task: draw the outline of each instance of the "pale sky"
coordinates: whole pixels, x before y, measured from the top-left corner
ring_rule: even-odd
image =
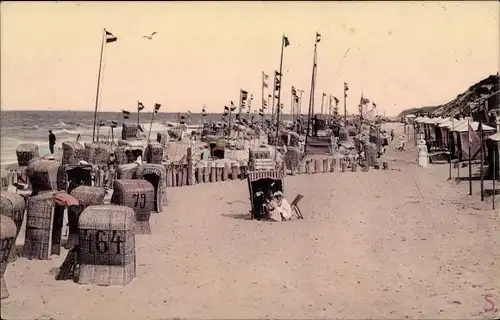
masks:
[[[291,84],[304,91],[302,110],[307,110],[311,80],[313,49],[316,30],[322,35],[318,48],[318,67],[315,110],[319,111],[322,92],[330,93],[342,100],[344,80],[349,84],[348,111],[355,112],[362,92],[377,104],[379,111],[394,115],[406,108],[441,104],[450,100],[474,83],[499,70],[500,57],[499,18],[500,5],[498,1],[430,2],[124,2],[71,2],[67,3],[33,2],[1,2],[1,110],[94,110],[102,29],[106,29],[118,37],[118,41],[105,45],[105,53],[100,111],[136,110],[138,99],[144,103],[149,112],[155,102],[162,103],[162,111],[200,112],[205,103],[208,112],[221,112],[231,101],[238,102],[240,87],[254,94],[252,109],[260,108],[261,97],[261,71],[270,74],[270,89],[273,70],[279,68],[282,33],[287,36],[291,45],[284,50],[282,99],[285,105],[285,112],[289,112]],[[151,41],[142,37],[154,31],[159,32]]]

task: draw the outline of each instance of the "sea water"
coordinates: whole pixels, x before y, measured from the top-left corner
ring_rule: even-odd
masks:
[[[50,129],[56,136],[56,151],[61,148],[61,143],[65,141],[75,141],[79,133],[81,143],[92,142],[94,112],[60,111],[0,111],[1,127],[1,140],[0,149],[2,166],[10,164],[17,163],[16,149],[19,144],[28,142],[38,144],[41,156],[49,154],[48,137]],[[200,114],[194,113],[189,116],[185,113],[169,113],[161,112],[155,115],[151,130],[151,139],[156,141],[156,133],[164,132],[177,122],[179,116],[185,116],[191,128],[201,125],[202,121],[221,121],[221,114],[207,114],[205,118]],[[122,112],[100,112],[97,123],[103,121],[106,125],[99,128],[100,136],[111,136],[110,121],[118,121],[118,127],[113,130],[115,141],[121,138]],[[147,135],[149,131],[152,115],[151,113],[140,113],[140,123]],[[133,113],[127,123],[137,123],[137,113]],[[285,120],[290,118],[288,114],[284,116]],[[257,120],[259,115],[254,115]]]

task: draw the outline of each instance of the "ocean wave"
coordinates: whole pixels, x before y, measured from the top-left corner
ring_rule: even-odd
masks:
[[[61,129],[63,130],[54,130],[53,133],[56,134],[66,134],[75,135],[82,134],[78,131],[71,130],[65,129]]]
[[[68,125],[68,124],[62,121],[61,121],[58,123],[53,125],[53,127],[67,127]]]

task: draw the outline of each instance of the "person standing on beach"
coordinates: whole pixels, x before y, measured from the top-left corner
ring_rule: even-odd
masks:
[[[210,151],[208,147],[208,146],[205,145],[202,151],[201,156],[201,160],[204,161],[209,161],[210,159]]]
[[[53,155],[54,153],[54,146],[56,142],[56,137],[53,133],[52,130],[49,130],[49,149],[51,154]]]

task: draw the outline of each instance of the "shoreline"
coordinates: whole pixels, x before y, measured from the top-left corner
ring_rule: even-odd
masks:
[[[82,286],[70,281],[56,281],[51,271],[59,267],[66,256],[66,249],[46,262],[21,258],[7,266],[5,281],[11,296],[2,301],[2,318],[29,319],[51,317],[57,319],[231,318],[395,318],[448,318],[487,319],[499,314],[499,310],[486,313],[484,296],[491,293],[497,306],[500,301],[500,271],[499,264],[500,222],[492,218],[495,212],[481,209],[478,193],[478,182],[474,182],[472,197],[468,195],[468,184],[448,180],[448,166],[436,164],[425,168],[417,168],[415,147],[409,145],[406,152],[394,152],[396,140],[389,145],[384,161],[389,161],[389,171],[371,169],[367,172],[337,172],[309,175],[286,176],[284,194],[291,201],[297,193],[305,195],[299,205],[305,219],[279,223],[248,220],[250,205],[247,181],[228,181],[168,189],[169,202],[161,213],[150,215],[151,235],[136,235],[136,278],[125,287]]]

